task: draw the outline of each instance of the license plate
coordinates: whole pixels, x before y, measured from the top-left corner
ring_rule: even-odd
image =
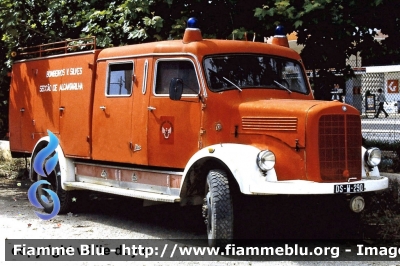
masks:
[[[354,184],[350,184],[334,185],[334,193],[354,193],[363,192],[365,189],[364,183],[358,183]]]

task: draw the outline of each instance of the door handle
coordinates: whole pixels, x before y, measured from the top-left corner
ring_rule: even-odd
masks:
[[[106,110],[106,106],[100,106],[100,108],[103,112],[104,111]]]
[[[151,106],[149,106],[146,108],[150,111],[156,110],[156,108]]]

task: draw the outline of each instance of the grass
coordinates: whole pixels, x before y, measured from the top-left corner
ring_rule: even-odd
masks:
[[[15,159],[7,160],[0,155],[0,178],[19,179],[24,179],[28,178],[28,173],[29,161],[28,159],[20,158]]]

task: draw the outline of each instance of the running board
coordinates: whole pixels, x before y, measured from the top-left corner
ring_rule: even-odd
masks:
[[[64,186],[71,188],[75,188],[100,192],[107,193],[124,196],[137,198],[154,201],[168,202],[171,203],[178,202],[180,201],[180,197],[168,195],[142,191],[133,190],[121,188],[107,186],[94,184],[79,182],[63,182]]]

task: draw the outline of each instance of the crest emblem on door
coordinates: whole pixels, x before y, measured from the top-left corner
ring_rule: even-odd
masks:
[[[160,128],[160,144],[174,144],[174,129],[173,125],[174,121],[174,117],[168,116],[163,116],[161,117],[160,118],[161,125]]]

